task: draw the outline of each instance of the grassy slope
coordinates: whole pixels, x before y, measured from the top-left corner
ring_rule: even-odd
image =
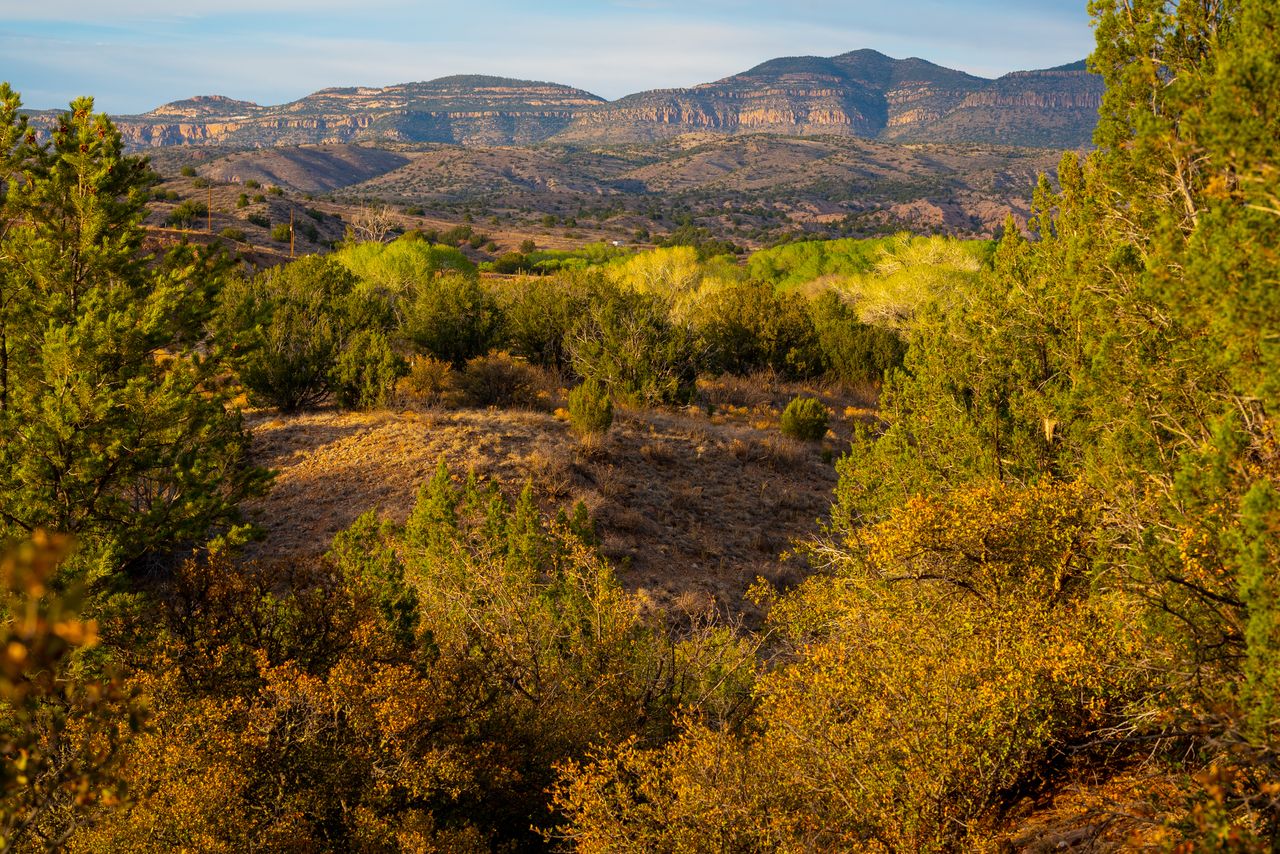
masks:
[[[825,442],[806,446],[781,438],[776,427],[781,408],[800,387],[736,380],[703,386],[703,394],[716,410],[620,410],[610,433],[597,443],[583,443],[551,412],[543,410],[407,410],[360,413],[326,411],[290,416],[260,411],[249,416],[258,461],[279,471],[272,493],[249,507],[249,516],[267,531],[267,539],[254,550],[260,558],[325,551],[332,536],[368,509],[401,522],[407,516],[420,484],[429,478],[442,454],[457,474],[471,469],[515,493],[531,478],[541,502],[550,508],[584,501],[598,525],[603,547],[629,588],[646,592],[656,608],[699,609],[711,603],[730,615],[757,616],[742,595],[759,575],[784,585],[796,581],[805,570],[799,561],[779,559],[795,539],[816,533],[836,480],[832,458],[846,447],[854,418],[868,416],[865,396],[827,392],[822,395],[836,414]]]

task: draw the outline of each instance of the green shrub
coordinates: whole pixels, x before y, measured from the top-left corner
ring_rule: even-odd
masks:
[[[550,280],[525,280],[512,283],[500,292],[505,345],[534,364],[563,373],[570,369],[571,359],[568,348],[568,338],[586,311],[589,289],[600,281],[597,275],[565,272]]]
[[[379,408],[387,403],[399,377],[405,373],[405,362],[394,353],[384,333],[377,329],[361,329],[353,334],[338,358],[331,374],[331,388],[338,403],[345,408],[368,410]]]
[[[264,228],[269,228],[271,225],[270,220],[265,214],[251,213],[246,218],[247,221],[252,224]]]
[[[730,284],[711,294],[697,305],[695,315],[708,367],[715,372],[742,375],[769,368],[790,378],[807,378],[820,375],[826,366],[805,298],[795,293],[777,294],[771,284],[752,281]]]
[[[695,394],[699,355],[697,338],[690,327],[671,321],[670,300],[659,294],[638,293],[613,284],[601,283],[590,292],[585,313],[570,336],[573,371],[585,379],[594,380],[610,390],[611,394],[641,405],[689,403]]]
[[[289,242],[292,233],[292,229],[290,225],[286,223],[280,223],[271,228],[270,236],[273,241],[284,243]]]
[[[537,402],[538,394],[546,385],[545,378],[536,368],[506,352],[498,352],[473,358],[466,363],[466,368],[459,378],[459,385],[472,405],[480,407],[498,406],[502,407],[531,406]]]
[[[568,407],[571,428],[581,436],[604,434],[612,424],[613,416],[612,402],[606,390],[595,381],[587,381],[570,391],[568,398]]]
[[[473,230],[471,226],[467,225],[460,225],[452,228],[444,232],[440,235],[440,242],[455,246],[470,239],[473,235]]]
[[[166,221],[169,226],[179,228],[189,228],[200,219],[208,216],[208,208],[205,203],[193,200],[187,200],[176,206],[170,213]]]
[[[249,205],[249,196],[245,193],[240,193],[237,199],[236,206],[239,209],[243,209]]]
[[[830,374],[844,382],[857,383],[881,381],[887,371],[902,366],[906,350],[906,344],[894,329],[864,323],[859,320],[856,312],[836,293],[829,291],[824,293],[811,303],[810,310],[819,348]]]
[[[237,354],[236,365],[241,380],[255,402],[291,411],[318,405],[340,384],[346,402],[370,406],[368,388],[380,385],[391,361],[375,339],[356,344],[362,333],[373,331],[385,334],[392,324],[388,307],[369,294],[357,290],[358,281],[340,265],[320,256],[312,256],[267,271],[251,280],[234,282],[223,289],[215,322],[215,338],[230,345]],[[339,372],[336,367],[342,354],[348,354],[346,366]],[[385,381],[388,390],[394,377]]]
[[[275,186],[273,185],[267,189],[267,193],[274,196],[284,196],[284,190],[279,186]]]
[[[682,225],[656,243],[662,247],[688,246],[697,250],[698,257],[702,260],[721,255],[742,255],[745,249],[729,241],[717,238],[706,228],[690,225]]]
[[[787,405],[780,419],[780,430],[786,436],[803,441],[818,441],[826,434],[828,420],[828,414],[825,406],[815,398],[801,396],[794,399]]]
[[[529,269],[529,260],[527,256],[519,252],[507,252],[495,259],[492,266],[493,271],[502,274],[515,274]]]
[[[226,239],[238,242],[244,242],[246,239],[246,233],[241,229],[233,227],[228,227],[221,230],[220,236]]]
[[[276,407],[287,413],[319,405],[328,395],[330,374],[340,346],[339,335],[332,318],[326,315],[321,306],[285,303],[274,308],[269,322],[262,330],[259,345],[254,353],[246,355],[239,376],[255,402]]]
[[[449,362],[458,369],[470,359],[488,352],[500,331],[500,314],[495,300],[473,278],[455,274],[432,279],[418,284],[406,308],[402,333],[407,340],[434,357]]]
[[[203,189],[211,187],[212,183],[208,178],[200,177],[196,177],[192,183],[193,187]]]
[[[197,174],[195,168],[189,165],[181,167],[180,174],[185,177],[193,177]]]
[[[256,189],[262,185],[257,180],[249,179],[244,182],[245,188]]]

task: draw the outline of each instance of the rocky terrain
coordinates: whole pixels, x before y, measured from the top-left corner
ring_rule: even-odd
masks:
[[[1018,72],[990,81],[916,58],[897,60],[867,49],[830,58],[800,57],[773,60],[722,80],[688,89],[644,92],[580,113],[558,139],[594,142],[665,138],[695,130],[734,134],[761,133],[847,136],[921,142],[977,142],[1069,148],[1088,146],[1103,88],[1099,79],[1085,71],[1083,63],[1045,71]]]
[[[382,88],[357,87],[324,89],[292,103],[268,107],[218,96],[204,96],[163,105],[143,115],[116,118],[126,142],[135,147],[217,143],[244,146],[264,146],[374,139],[389,141],[439,141],[478,145],[534,143],[545,139],[565,128],[577,111],[603,103],[603,99],[581,90],[555,84],[482,76],[454,76],[426,82],[409,83]]]
[[[186,144],[249,147],[365,141],[497,146],[524,145],[546,142],[585,144],[651,142],[691,133],[815,135],[932,143],[971,142],[1066,149],[1089,145],[1103,86],[1099,78],[1086,72],[1083,62],[1044,71],[1015,72],[991,81],[916,58],[898,60],[868,49],[829,58],[797,57],[775,59],[738,74],[687,89],[645,91],[610,102],[585,91],[560,84],[481,76],[457,76],[379,88],[328,88],[282,106],[264,106],[220,96],[203,96],[167,104],[141,115],[115,117],[129,145],[138,149]]]
[[[1016,140],[1019,145],[1066,148],[1084,148],[1090,145],[1092,131],[1096,124],[1103,88],[1099,78],[1087,73],[1084,61],[1054,69],[1011,73],[967,94],[958,102],[922,121],[905,121],[906,113],[886,129],[881,138],[898,141],[990,142]]]

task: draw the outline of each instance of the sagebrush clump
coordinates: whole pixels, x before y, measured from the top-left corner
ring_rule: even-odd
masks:
[[[503,351],[470,359],[458,379],[459,384],[470,404],[479,407],[526,407],[535,405],[540,392],[546,384],[544,374],[537,368]]]
[[[450,405],[454,403],[459,394],[457,376],[448,362],[423,355],[412,358],[406,374],[398,380],[396,387],[397,394],[402,398],[429,407]]]

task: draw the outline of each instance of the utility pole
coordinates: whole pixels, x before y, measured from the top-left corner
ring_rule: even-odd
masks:
[[[290,212],[290,258],[295,258],[294,224],[294,211],[291,207]]]

